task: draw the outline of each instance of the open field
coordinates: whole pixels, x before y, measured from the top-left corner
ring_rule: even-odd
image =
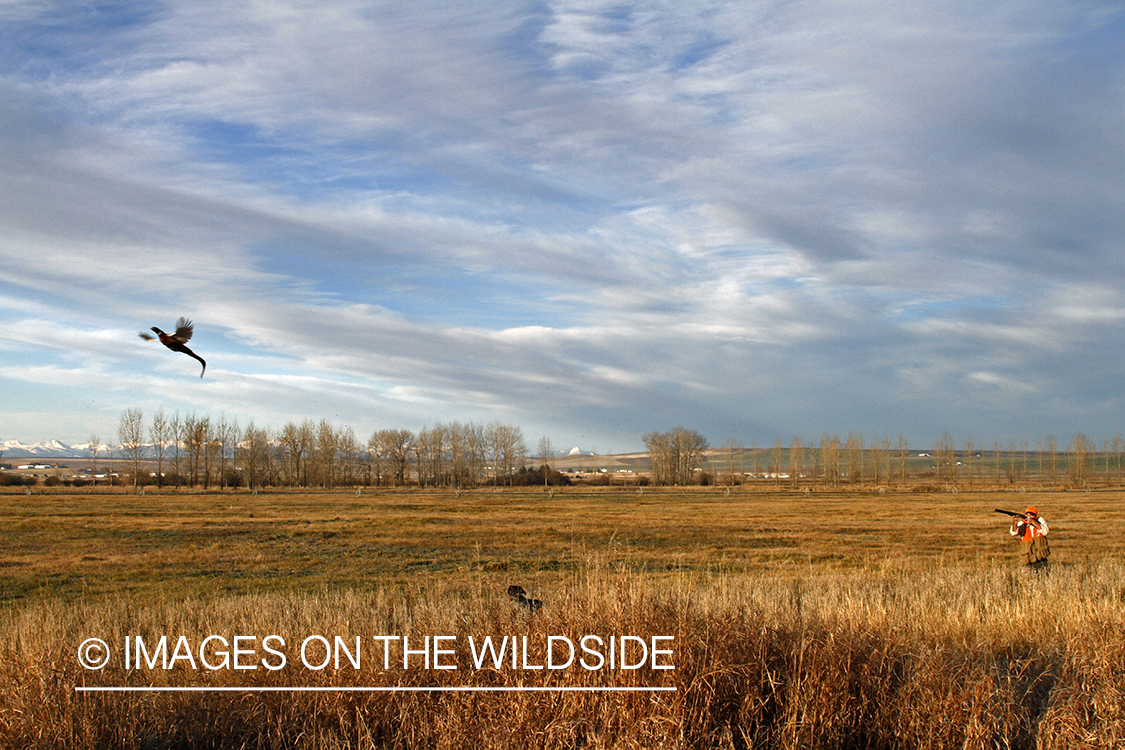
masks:
[[[1125,745],[1125,544],[1119,535],[1120,493],[755,494],[698,488],[685,491],[480,491],[464,493],[406,491],[324,494],[50,493],[0,495],[0,580],[7,605],[0,622],[0,745],[7,747],[261,747],[290,748],[435,747],[1119,748]],[[478,670],[462,648],[447,658],[459,668],[446,671],[377,663],[316,670],[298,668],[295,648],[310,633],[355,638],[399,633],[417,643],[427,636],[527,636],[531,665],[543,665],[547,636],[672,636],[674,670],[528,669],[507,664]],[[116,647],[131,635],[153,645],[161,635],[198,645],[207,634],[283,636],[291,661],[280,671],[193,668],[184,657],[172,668],[125,669],[117,659],[100,671],[83,670],[74,655],[85,637],[100,637]],[[665,687],[671,692],[78,693],[74,686],[276,687],[297,684],[307,687]],[[1052,525],[1052,573],[1035,579],[1016,568],[1006,520],[991,508],[1020,508],[1034,502]],[[519,610],[503,592],[513,582],[547,601],[538,614]]]
[[[545,589],[591,556],[636,572],[660,576],[682,571],[799,575],[892,562],[905,565],[961,562],[976,565],[1010,565],[1014,550],[1005,518],[991,511],[996,507],[1020,510],[1034,502],[1051,524],[1056,565],[1125,556],[1125,537],[1115,533],[1125,493],[842,493],[730,492],[717,488],[693,488],[685,491],[565,489],[550,495],[540,489],[466,492],[399,490],[325,493],[199,493],[53,492],[0,494],[0,600],[158,593],[190,596],[347,588],[360,590],[392,582],[423,586],[435,576],[482,574],[497,585],[512,581]]]

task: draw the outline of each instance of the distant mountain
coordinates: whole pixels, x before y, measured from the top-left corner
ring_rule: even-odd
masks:
[[[7,440],[0,444],[0,450],[5,458],[30,457],[73,458],[85,456],[88,445],[81,445],[69,446],[56,440],[52,440],[31,444],[25,444],[15,440]]]
[[[576,446],[564,455],[570,456],[581,455],[596,455],[593,451],[585,451]]]

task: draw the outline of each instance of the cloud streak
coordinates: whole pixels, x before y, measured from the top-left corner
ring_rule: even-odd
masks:
[[[455,1],[429,3],[142,3],[103,8],[18,4],[0,10],[0,346],[7,360],[0,377],[42,402],[62,388],[76,395],[42,423],[111,432],[123,407],[216,411],[269,422],[324,417],[365,429],[500,417],[564,444],[594,441],[601,450],[637,448],[642,432],[684,423],[718,442],[831,432],[900,433],[923,445],[944,431],[980,439],[1116,432],[1122,292],[1123,17],[1113,5],[867,4],[510,2],[485,6]],[[176,362],[135,339],[136,332],[183,315],[193,316],[210,381],[181,383]],[[36,411],[0,400],[10,438],[79,441],[84,433],[45,434]]]

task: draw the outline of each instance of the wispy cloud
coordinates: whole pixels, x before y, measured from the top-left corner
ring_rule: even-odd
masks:
[[[0,374],[24,399],[68,390],[55,416],[0,399],[6,429],[21,439],[80,439],[100,419],[107,434],[125,406],[212,411],[270,422],[321,416],[365,429],[501,416],[561,444],[588,440],[602,449],[637,447],[641,431],[688,423],[716,441],[855,430],[927,441],[944,431],[977,437],[1116,430],[1122,292],[1123,16],[1115,5],[871,4],[513,2],[487,5],[453,1],[427,3],[274,3],[0,4],[0,346],[7,362]],[[136,339],[136,332],[183,315],[194,317],[209,378],[194,383],[174,355]],[[44,433],[70,418],[79,433]]]

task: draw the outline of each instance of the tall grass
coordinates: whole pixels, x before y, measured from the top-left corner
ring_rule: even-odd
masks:
[[[0,746],[15,748],[526,748],[1038,748],[1120,748],[1125,746],[1125,566],[1113,561],[1061,566],[1039,579],[1005,567],[946,564],[873,563],[861,569],[828,572],[814,567],[781,575],[686,573],[658,579],[591,557],[546,590],[534,591],[547,605],[534,615],[513,605],[495,579],[484,574],[434,576],[409,587],[397,583],[365,591],[278,592],[202,599],[104,598],[88,603],[32,602],[0,616]],[[281,633],[291,646],[306,634],[436,636],[527,635],[539,662],[547,635],[674,635],[674,669],[622,671],[475,669],[461,649],[456,670],[390,669],[367,661],[362,669],[219,671],[177,669],[125,671],[116,660],[97,673],[78,666],[75,649],[90,635],[117,645],[129,634],[146,638]],[[303,693],[79,693],[76,685],[196,686],[672,686],[675,692]]]

